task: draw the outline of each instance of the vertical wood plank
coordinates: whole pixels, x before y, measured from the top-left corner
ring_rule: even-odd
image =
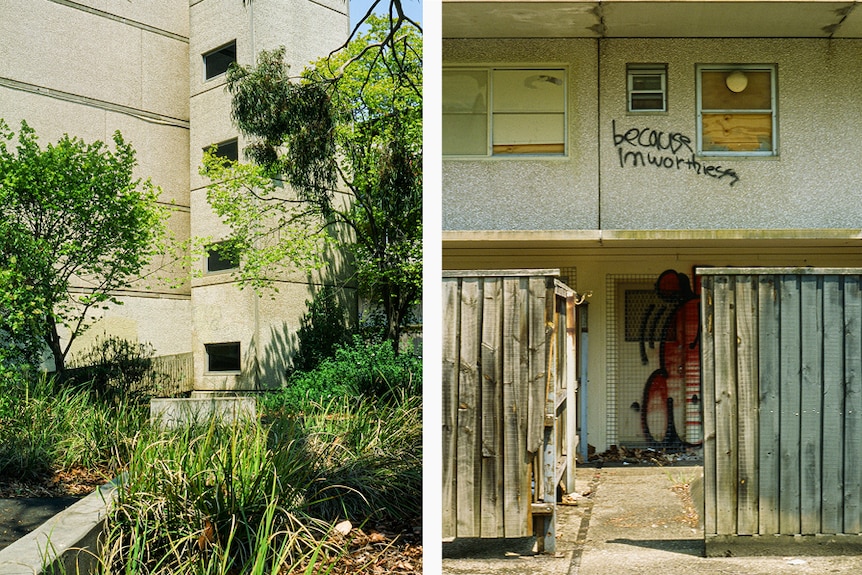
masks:
[[[821,500],[822,408],[821,404],[823,395],[822,382],[823,325],[822,276],[814,275],[803,275],[800,279],[801,323],[800,327],[801,351],[801,367],[800,466],[800,533],[805,534],[815,534],[820,532],[821,518]]]
[[[714,312],[715,346],[715,384],[716,492],[717,516],[716,527],[718,535],[731,535],[736,533],[737,525],[737,480],[738,476],[737,437],[736,326],[734,277],[722,275],[715,278],[715,301]]]
[[[862,287],[859,276],[846,276],[845,281],[845,383],[844,462],[845,470],[844,493],[844,533],[862,533]]]
[[[820,533],[829,534],[841,533],[843,529],[843,462],[844,440],[843,436],[844,416],[844,345],[843,280],[841,276],[825,276],[823,286],[823,435],[822,458],[822,516]]]
[[[480,512],[481,458],[481,433],[480,424],[481,396],[479,390],[480,377],[479,366],[479,347],[481,328],[482,301],[480,288],[482,280],[477,278],[466,278],[462,280],[461,299],[461,325],[458,404],[457,477],[457,531],[459,537],[477,537],[481,535]]]
[[[762,535],[773,535],[779,533],[779,479],[780,473],[779,458],[780,408],[779,404],[780,388],[779,376],[780,372],[780,300],[775,276],[767,275],[759,277],[758,288],[758,324],[759,403],[759,521],[758,532]]]
[[[532,453],[539,453],[544,434],[544,420],[547,407],[548,389],[548,379],[546,371],[547,363],[548,344],[546,330],[548,297],[545,277],[533,277],[529,279],[528,352],[528,365],[529,413],[527,439],[527,450]]]
[[[567,396],[566,405],[566,475],[565,488],[568,493],[574,492],[576,485],[576,451],[578,446],[577,423],[577,403],[576,399],[577,387],[577,330],[578,320],[574,294],[570,293],[566,299],[566,392]]]
[[[780,351],[781,355],[780,370],[780,424],[779,443],[780,469],[779,532],[783,534],[800,534],[800,421],[801,399],[800,395],[801,377],[800,297],[798,276],[788,274],[780,276]]]
[[[523,470],[529,467],[529,460],[526,450],[526,396],[522,397],[521,383],[525,380],[522,374],[522,351],[524,340],[523,326],[526,322],[526,289],[522,289],[522,279],[513,277],[505,277],[503,281],[503,413],[504,495],[504,529],[506,537],[517,537],[526,536],[530,533],[524,526],[524,520],[528,513],[530,498],[529,482],[525,478]]]
[[[442,398],[442,433],[441,438],[442,464],[442,490],[441,494],[442,514],[442,537],[457,537],[455,512],[457,505],[456,471],[457,467],[457,427],[458,379],[460,324],[460,281],[456,278],[443,279],[442,290],[443,307],[442,312],[442,372],[441,376]]]
[[[758,402],[759,394],[757,377],[758,369],[757,361],[758,357],[756,282],[750,275],[739,275],[735,280],[736,308],[738,424],[738,478],[737,482],[738,500],[738,513],[737,534],[742,535],[752,535],[758,533],[758,500],[759,496],[758,451]]]
[[[714,321],[714,276],[704,276],[701,283],[701,345],[703,430],[704,436],[703,446],[704,458],[704,500],[703,504],[704,532],[707,536],[717,534],[716,521],[716,451],[715,406]]]
[[[505,536],[503,520],[503,443],[502,354],[501,343],[503,326],[502,291],[502,278],[484,278],[483,295],[484,299],[483,310],[481,355],[482,391],[482,412],[481,416],[482,432],[481,490],[481,536],[492,538]]]

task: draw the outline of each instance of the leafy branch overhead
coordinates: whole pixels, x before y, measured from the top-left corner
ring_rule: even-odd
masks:
[[[203,171],[213,180],[209,195],[232,199],[212,202],[217,213],[231,226],[232,239],[243,247],[243,275],[247,278],[265,276],[266,268],[254,269],[256,241],[267,236],[260,228],[251,233],[243,222],[264,220],[281,243],[297,240],[296,228],[304,229],[307,237],[323,238],[325,230],[347,230],[347,234],[328,234],[352,255],[361,292],[384,313],[384,337],[396,342],[412,307],[421,299],[422,71],[421,30],[402,15],[399,2],[392,2],[398,16],[394,19],[368,15],[366,31],[354,31],[355,37],[340,50],[319,61],[294,78],[284,61],[284,49],[259,53],[256,66],[230,68],[227,78],[234,122],[249,142],[244,153],[258,168],[245,168],[228,162],[208,160]],[[287,257],[287,264],[307,263],[308,244]],[[293,196],[276,187],[281,177],[289,184]],[[212,171],[220,167],[234,172]]]

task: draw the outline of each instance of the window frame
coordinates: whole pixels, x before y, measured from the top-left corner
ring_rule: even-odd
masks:
[[[626,65],[626,84],[627,112],[630,114],[642,115],[667,113],[669,108],[668,79],[668,65],[659,63],[648,64],[646,63],[632,63]],[[632,96],[636,94],[649,93],[656,93],[656,90],[640,90],[634,88],[634,77],[641,75],[659,75],[661,78],[661,86],[660,91],[662,98],[662,108],[634,109],[632,106]]]
[[[445,159],[457,159],[474,160],[507,158],[524,159],[548,159],[567,158],[569,154],[568,138],[569,134],[568,108],[569,96],[569,66],[564,64],[550,63],[533,64],[526,63],[522,64],[494,64],[458,65],[444,66],[442,70],[444,74],[451,71],[483,72],[485,76],[487,93],[485,103],[485,130],[486,136],[484,153],[478,154],[455,153],[451,154],[443,153]],[[562,109],[558,113],[562,115],[563,152],[555,152],[494,153],[494,75],[494,71],[535,71],[539,73],[543,71],[556,72],[562,74],[563,88]],[[495,112],[499,116],[504,116],[506,112]]]
[[[233,342],[224,342],[208,343],[204,344],[204,349],[206,357],[206,373],[215,374],[234,374],[241,373],[242,369],[242,346],[238,340]],[[231,364],[230,368],[220,369],[214,369],[212,364],[213,355],[211,351],[218,348],[227,348],[229,345],[232,349],[235,345],[236,353],[236,368]]]
[[[238,61],[237,50],[237,44],[236,39],[234,39],[202,54],[203,72],[203,81],[208,82],[224,76],[231,63],[235,63]],[[210,75],[208,71],[208,59],[212,56],[220,53],[229,47],[233,47],[233,60],[229,61],[222,71]],[[220,65],[218,69],[222,69]]]
[[[778,109],[778,85],[777,81],[778,69],[777,64],[696,64],[695,74],[696,88],[696,155],[704,157],[749,157],[770,158],[779,156]],[[703,92],[702,77],[704,72],[732,72],[741,71],[770,72],[770,99],[771,107],[767,109],[727,109],[711,108],[703,109]],[[744,150],[740,151],[724,150],[704,150],[703,133],[703,113],[763,114],[768,112],[771,116],[771,150]]]

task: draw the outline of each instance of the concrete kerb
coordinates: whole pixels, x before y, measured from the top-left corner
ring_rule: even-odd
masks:
[[[103,486],[80,501],[49,519],[35,530],[0,551],[0,575],[40,575],[44,573],[60,572],[72,575],[92,572],[96,565],[96,548],[99,537],[105,530],[107,514],[116,497],[116,490],[123,478],[119,478]]]

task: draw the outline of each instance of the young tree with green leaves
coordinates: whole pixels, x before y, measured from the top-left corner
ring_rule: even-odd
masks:
[[[113,138],[115,150],[111,150],[101,141],[90,143],[65,135],[56,143],[40,148],[35,131],[22,121],[15,147],[10,144],[15,136],[4,121],[0,120],[0,315],[0,345],[6,358],[15,356],[29,363],[38,362],[46,345],[51,352],[57,372],[64,371],[66,357],[73,342],[88,326],[88,312],[111,303],[121,304],[115,295],[117,290],[129,286],[139,275],[157,250],[165,229],[166,211],[157,204],[158,190],[150,182],[132,178],[136,162],[134,149],[116,132]],[[61,326],[70,333],[65,341],[60,338]]]
[[[259,53],[254,67],[233,67],[227,72],[228,89],[232,95],[232,117],[241,132],[252,141],[245,151],[253,166],[236,164],[208,155],[203,171],[213,182],[209,188],[210,204],[231,228],[230,243],[243,253],[243,266],[238,273],[240,282],[254,282],[266,277],[280,250],[289,256],[282,262],[307,266],[318,252],[325,230],[347,229],[347,235],[328,237],[352,255],[361,295],[383,312],[382,335],[396,346],[411,310],[421,299],[422,84],[421,31],[409,22],[370,15],[364,18],[368,28],[340,50],[317,62],[296,78],[290,76],[283,50]],[[295,195],[286,197],[277,186],[282,177]],[[274,257],[260,257],[263,251]]]

